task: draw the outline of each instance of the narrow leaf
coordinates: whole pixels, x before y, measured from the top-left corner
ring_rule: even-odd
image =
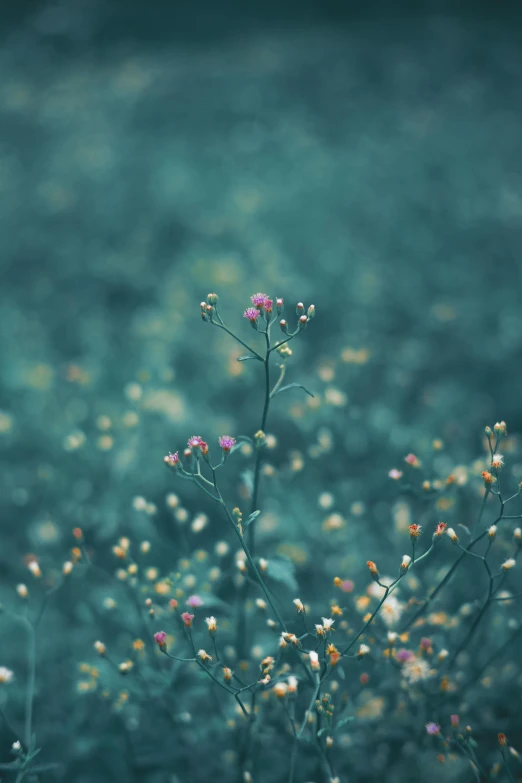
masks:
[[[259,516],[261,512],[260,510],[257,510],[253,512],[249,515],[243,526],[244,530],[246,530],[251,523]]]
[[[305,391],[305,393],[314,398],[314,394],[307,389],[306,387],[301,384],[297,383],[291,383],[280,388],[275,392],[274,396],[276,396],[280,393],[292,388],[299,388]]]
[[[237,359],[238,362],[242,362],[253,359],[254,360],[258,360],[258,357],[251,355],[247,355],[239,357]]]

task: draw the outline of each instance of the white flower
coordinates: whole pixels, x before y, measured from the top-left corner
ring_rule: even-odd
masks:
[[[301,613],[304,612],[304,606],[302,602],[299,598],[297,598],[293,600],[293,602],[296,607],[297,611]]]
[[[273,689],[275,694],[278,698],[284,698],[286,695],[288,691],[288,686],[285,682],[280,682],[275,684]]]
[[[370,652],[370,648],[369,646],[365,644],[361,644],[357,653],[358,657],[362,657]]]
[[[292,675],[290,676],[289,676],[287,681],[288,685],[288,692],[291,693],[295,694],[297,691],[298,685],[298,681],[296,677]]]
[[[387,636],[388,641],[392,644],[394,644],[398,637],[398,632],[388,631]]]
[[[206,617],[205,621],[207,624],[208,629],[209,633],[213,634],[216,632],[217,628],[217,622],[215,617],[213,616],[212,616],[207,618]]]
[[[408,555],[403,555],[402,561],[401,563],[401,567],[403,570],[407,570],[411,562],[412,558]]]
[[[402,674],[406,681],[411,684],[427,679],[432,676],[434,672],[430,667],[427,661],[422,659],[414,658],[413,659],[405,663],[402,669]]]
[[[501,568],[504,570],[509,570],[513,568],[516,564],[516,562],[514,558],[509,558],[502,564]]]
[[[17,740],[17,741],[14,742],[11,747],[12,751],[17,752],[19,752],[22,748],[21,742]]]
[[[320,667],[318,653],[315,651],[310,651],[309,654],[310,665],[313,670],[319,670]]]
[[[0,684],[6,684],[10,682],[13,678],[13,672],[5,666],[0,666]]]
[[[326,618],[322,617],[323,625],[325,631],[329,631],[334,623],[335,622],[334,620],[330,618]]]
[[[491,465],[494,468],[498,469],[502,467],[504,463],[504,459],[503,455],[499,454],[494,454],[492,458]]]
[[[404,604],[393,596],[389,596],[382,606],[380,614],[385,624],[389,627],[396,625],[400,619],[404,610]]]

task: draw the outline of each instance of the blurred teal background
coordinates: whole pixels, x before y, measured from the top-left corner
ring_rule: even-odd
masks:
[[[2,29],[0,103],[0,318],[0,581],[4,599],[23,575],[23,556],[36,550],[49,564],[69,551],[71,527],[81,525],[101,549],[125,531],[163,540],[169,520],[144,523],[133,516],[131,501],[137,493],[160,505],[172,484],[160,460],[195,431],[205,437],[257,430],[261,394],[254,368],[237,365],[234,346],[199,319],[199,303],[211,289],[219,292],[227,320],[251,337],[240,313],[256,290],[317,306],[317,317],[294,350],[293,378],[316,391],[322,405],[309,410],[297,397],[275,406],[270,425],[285,450],[273,460],[283,464],[287,450],[306,451],[324,429],[334,438],[334,456],[296,480],[288,528],[297,539],[320,527],[313,514],[319,492],[333,489],[342,511],[364,502],[377,539],[387,517],[387,471],[408,452],[439,437],[450,442],[454,459],[468,461],[479,451],[482,426],[505,418],[512,432],[522,429],[522,268],[521,19],[517,6],[501,2],[401,4],[102,3],[73,0],[61,3],[24,3],[9,8]],[[92,644],[93,615],[65,601],[53,621],[72,630],[86,649]],[[59,688],[68,669],[56,664],[52,640],[43,641],[49,687]],[[47,720],[60,722],[60,709],[47,702]],[[366,561],[365,531],[353,556]],[[207,508],[184,487],[184,503]],[[173,533],[172,553],[181,546]]]

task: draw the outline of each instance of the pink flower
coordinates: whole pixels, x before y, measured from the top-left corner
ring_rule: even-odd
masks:
[[[190,627],[192,626],[192,622],[195,616],[187,612],[186,612],[181,615],[181,616],[185,626]]]
[[[452,726],[454,727],[458,727],[459,723],[459,715],[457,714],[453,714],[451,715],[450,716],[450,721]]]
[[[178,451],[173,454],[170,451],[167,456],[164,457],[164,463],[170,466],[173,467],[179,466],[180,462]]]
[[[224,435],[219,438],[219,444],[224,452],[229,452],[235,444],[236,440],[232,437],[227,435]]]
[[[423,637],[420,642],[420,646],[422,650],[427,651],[431,649],[431,639],[427,638],[428,637]]]
[[[200,596],[196,595],[192,595],[186,600],[186,605],[191,607],[192,608],[196,608],[201,606],[205,604],[204,603]]]
[[[426,732],[430,735],[438,735],[440,732],[440,727],[437,723],[433,722],[430,722],[426,724],[425,729],[426,727]]]
[[[413,659],[414,657],[413,653],[405,648],[402,648],[397,651],[396,656],[396,660],[400,662],[407,662]]]
[[[341,589],[345,592],[349,592],[353,591],[354,587],[354,583],[350,580],[344,580],[341,585]]]
[[[154,634],[154,639],[160,648],[162,648],[166,646],[166,642],[167,636],[166,632],[162,631],[158,632]]]
[[[251,323],[255,323],[259,317],[260,313],[259,314],[259,310],[254,307],[248,307],[244,312],[243,317],[247,318]]]
[[[254,306],[259,310],[265,307],[266,303],[270,301],[270,305],[272,304],[267,295],[263,293],[257,293],[251,296],[251,301]]]
[[[203,439],[199,436],[191,436],[188,441],[187,444],[189,448],[194,448],[202,446],[204,443]]]
[[[405,457],[405,462],[414,467],[418,467],[420,466],[420,462],[415,454],[411,453]]]
[[[270,313],[272,313],[273,304],[273,300],[267,298],[264,304],[264,308],[265,312]]]

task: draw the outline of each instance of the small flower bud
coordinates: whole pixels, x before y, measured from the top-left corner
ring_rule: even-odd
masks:
[[[516,543],[520,546],[522,545],[522,528],[519,527],[514,530],[513,536]]]
[[[256,599],[256,606],[261,610],[265,610],[266,608],[266,601],[263,599],[260,598]]]
[[[439,522],[436,527],[434,534],[433,539],[439,538],[443,535],[446,530],[447,526],[445,522]]]
[[[313,671],[318,671],[320,670],[320,666],[318,654],[317,652],[313,650],[309,652],[309,656],[310,666]]]
[[[409,526],[409,530],[410,536],[413,540],[419,537],[422,529],[420,525],[416,524],[413,524]]]
[[[515,567],[516,563],[515,559],[513,558],[509,558],[502,564],[501,568],[505,571],[509,570]]]
[[[297,598],[293,600],[293,602],[296,607],[297,612],[302,613],[306,610],[305,609],[304,605],[300,599]]]
[[[411,557],[407,555],[404,555],[402,559],[401,565],[401,569],[405,571],[407,570],[411,562]]]
[[[309,320],[313,319],[315,315],[315,307],[312,303],[312,305],[310,305],[307,311],[307,315],[308,319]]]
[[[229,668],[224,666],[223,671],[223,677],[226,682],[230,682],[231,681],[233,676],[233,671]]]
[[[357,653],[357,658],[361,658],[370,653],[370,648],[369,646],[365,644],[361,644]]]
[[[64,576],[68,575],[72,572],[73,568],[73,564],[71,561],[67,561],[63,563],[62,572]]]
[[[505,747],[507,743],[507,739],[505,734],[501,733],[500,732],[497,736],[499,744],[501,747]]]
[[[282,298],[276,298],[276,306],[278,315],[280,315],[283,310],[284,306],[284,299]]]
[[[96,641],[94,644],[94,648],[99,655],[101,656],[105,655],[106,651],[106,647],[105,644],[100,641]]]
[[[17,585],[16,590],[19,596],[20,597],[24,599],[28,597],[28,590],[25,584],[21,584]]]
[[[276,696],[280,699],[284,699],[287,694],[288,690],[288,686],[285,682],[281,682],[274,685],[273,691]]]
[[[300,316],[304,314],[305,310],[304,304],[302,302],[298,302],[296,306],[296,312],[298,316]]]
[[[459,715],[457,714],[454,714],[450,715],[450,720],[452,727],[456,728],[459,724]]]
[[[184,612],[181,616],[183,622],[186,627],[190,627],[192,626],[192,622],[195,616],[187,612]]]
[[[212,305],[216,305],[218,303],[219,299],[218,295],[215,293],[209,293],[207,296],[207,300],[208,304]]]
[[[328,749],[332,747],[334,743],[334,739],[330,736],[327,736],[325,741],[326,747]]]
[[[304,329],[308,321],[307,317],[306,315],[302,315],[299,319],[299,323],[298,321],[299,327],[300,329]]]
[[[41,577],[41,570],[37,561],[35,560],[31,560],[28,564],[28,568],[36,579]]]
[[[262,572],[266,572],[268,567],[268,562],[267,560],[263,558],[259,558],[259,565],[260,569]]]
[[[280,327],[284,334],[288,334],[288,329],[287,322],[285,319],[281,319],[280,322]]]
[[[167,646],[166,644],[167,636],[166,632],[160,631],[154,634],[154,639],[160,650],[165,651]]]
[[[372,561],[368,560],[366,564],[374,581],[378,581],[379,577],[379,573],[376,564]]]
[[[210,635],[213,636],[216,634],[217,630],[217,622],[215,617],[212,616],[205,619],[208,629]]]
[[[487,533],[489,538],[489,539],[493,540],[496,537],[497,527],[496,525],[491,525],[488,529]]]
[[[288,694],[290,695],[294,695],[297,693],[298,685],[298,681],[296,677],[294,676],[290,676],[287,681],[288,687]]]
[[[448,528],[446,532],[454,544],[457,544],[459,540],[457,535],[454,529],[452,528]]]
[[[198,658],[203,662],[208,663],[212,662],[212,658],[204,649],[200,649],[197,653]]]
[[[507,434],[507,427],[506,423],[503,421],[499,423],[497,422],[494,426],[494,430],[497,437],[501,437]]]
[[[488,487],[497,480],[495,478],[489,471],[483,471],[481,475],[484,481],[485,486]]]
[[[493,435],[493,432],[489,426],[486,426],[485,429],[485,433],[489,440],[490,439],[491,439]]]

